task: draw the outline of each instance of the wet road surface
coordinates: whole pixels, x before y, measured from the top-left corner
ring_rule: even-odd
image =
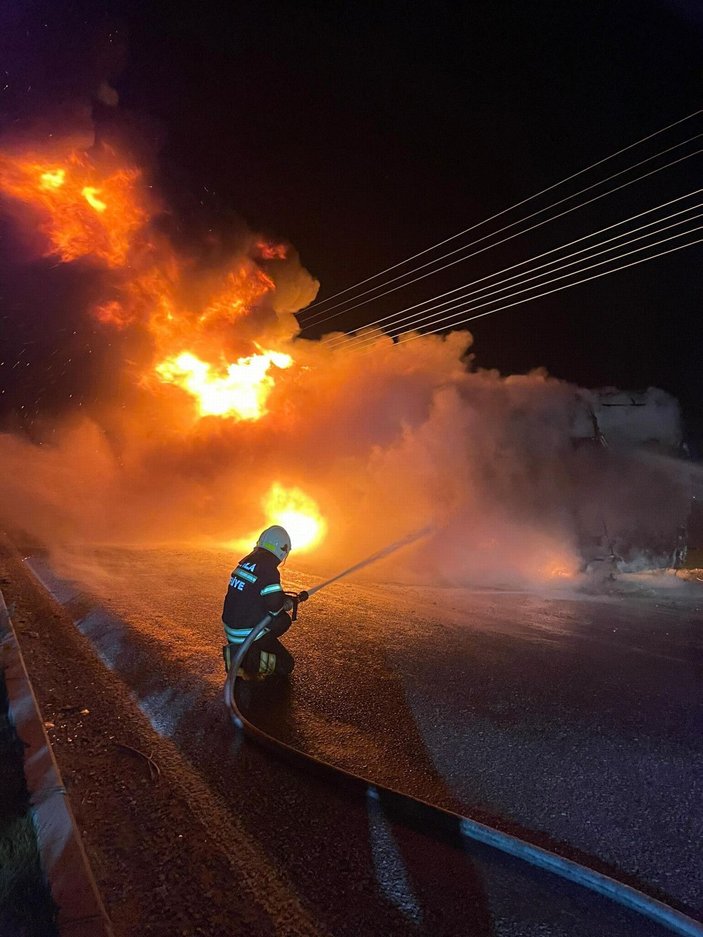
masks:
[[[560,849],[696,913],[701,914],[700,843],[703,838],[701,646],[702,604],[671,590],[655,595],[545,598],[532,594],[362,585],[344,582],[314,596],[284,640],[299,661],[289,688],[245,687],[252,721],[296,746],[364,776]],[[657,934],[663,931],[606,901],[484,849],[439,842],[391,822],[378,803],[357,804],[313,779],[303,778],[234,736],[221,704],[220,611],[232,557],[209,551],[109,551],[101,551],[86,582],[102,593],[105,612],[67,586],[63,593],[106,662],[125,677],[156,729],[173,740],[204,781],[233,829],[233,841],[257,845],[253,858],[283,909],[293,893],[299,912],[326,933],[541,934]],[[297,590],[318,580],[287,568],[283,584]]]

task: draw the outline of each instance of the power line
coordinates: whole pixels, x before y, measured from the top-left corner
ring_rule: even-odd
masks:
[[[388,328],[394,325],[396,320],[406,318],[405,314],[431,304],[440,307],[482,291],[489,288],[488,286],[466,293],[459,292],[470,287],[495,278],[512,270],[531,264],[540,259],[597,236],[677,203],[700,193],[703,189],[697,189],[647,210],[556,247],[535,256],[511,265],[428,299],[420,302],[356,328],[350,331],[357,332],[384,323],[383,328]],[[624,232],[616,237],[621,237],[664,220],[682,213],[678,212],[663,219],[658,219],[648,225],[643,225],[628,232]],[[334,347],[337,343],[348,344],[347,339],[342,336],[329,340],[328,347]],[[560,262],[567,257],[562,257],[539,266],[547,266],[552,263]],[[499,282],[505,282],[523,274],[516,274]],[[442,303],[436,303],[446,296],[453,296]],[[581,253],[585,250],[592,250],[590,246],[574,253]],[[692,210],[688,208],[682,210],[683,212]]]
[[[482,301],[469,300],[455,305],[435,316],[437,309],[431,309],[424,315],[412,321],[402,323],[382,333],[391,337],[396,337],[410,330],[416,331],[441,322],[445,328],[452,328],[454,324],[453,320],[466,311],[474,311],[504,300],[578,274],[584,271],[621,258],[630,254],[648,249],[670,239],[666,238],[643,246],[636,250],[617,254],[597,263],[580,266],[575,269],[557,276],[552,275],[571,267],[605,254],[609,254],[642,240],[652,237],[700,218],[703,214],[699,213],[688,218],[661,227],[657,230],[593,253],[588,256],[540,274],[534,277],[529,277],[511,286],[505,286],[491,294],[492,298],[479,297]],[[366,334],[346,345],[347,350],[357,350],[374,342],[378,336],[378,332]],[[550,275],[552,278],[515,291],[505,296],[496,295],[514,287],[519,287],[532,280],[538,280]],[[675,236],[681,236],[689,231],[684,231]],[[701,202],[696,208],[703,207]]]
[[[417,258],[501,216],[518,207],[527,203],[600,165],[605,163],[678,125],[687,121],[701,113],[700,109],[650,134],[602,159],[597,161],[557,182],[481,221],[395,264],[340,291],[325,299],[312,303],[309,309],[322,305],[343,294]]]
[[[463,261],[469,259],[532,230],[543,226],[550,221],[555,220],[576,210],[671,166],[687,159],[702,151],[698,150],[679,159],[666,164],[612,189],[541,221],[470,253],[413,279],[387,290],[359,303],[347,307],[318,320],[317,325],[323,322],[350,311],[414,283],[431,275]],[[646,163],[659,158],[672,150],[677,149],[702,136],[703,134],[697,134],[680,143],[676,144],[638,162],[614,174],[533,213],[476,240],[413,270],[407,272],[397,279],[410,275],[427,266],[437,263],[446,258],[469,248],[531,219],[557,206],[604,184]],[[305,323],[301,328],[306,329],[313,321]],[[383,286],[389,284],[379,284]]]
[[[355,304],[319,319],[314,323],[312,318],[301,326],[302,330],[329,320],[389,294],[456,264],[462,262],[579,209],[621,189],[679,163],[703,151],[697,150],[692,153],[666,164],[590,199],[501,239],[414,278],[375,295],[366,300],[356,302],[364,293],[352,298]],[[480,243],[529,220],[633,170],[699,138],[703,135],[699,133],[638,162],[580,190],[474,241],[389,281],[364,292],[370,292],[409,275]],[[322,310],[318,315],[329,310]]]
[[[629,268],[702,242],[703,238],[697,239],[637,260],[567,284],[563,284],[556,288],[537,295],[524,298],[516,302],[465,319],[455,323],[452,327],[471,321],[538,298],[596,279],[621,270]],[[442,331],[445,326],[441,326],[435,329],[421,333],[410,334],[405,338],[401,338],[395,344],[403,344],[421,337]],[[691,233],[695,230],[700,230],[700,227],[686,233]]]
[[[605,239],[597,243],[520,272],[509,277],[505,277],[496,284],[491,284],[434,305],[429,308],[407,316],[395,316],[396,321],[384,324],[383,329],[386,334],[397,334],[399,328],[405,329],[418,326],[444,307],[441,316],[445,316],[455,309],[463,309],[475,301],[467,298],[483,293],[482,299],[502,293],[517,286],[552,275],[558,271],[584,263],[593,258],[620,249],[625,246],[657,235],[664,231],[691,222],[692,217],[682,218],[667,225],[662,223],[687,214],[703,206],[703,201],[699,203],[630,230],[621,232],[613,237]],[[373,340],[374,333],[365,333],[352,340],[355,347]],[[344,344],[346,348],[351,347],[349,341],[341,338],[329,343],[329,347],[336,347],[336,344]],[[655,228],[634,238],[632,235],[649,228]],[[561,250],[568,245],[563,245],[547,253]],[[518,282],[507,285],[509,281],[518,279]],[[584,254],[574,261],[568,259]],[[587,237],[593,237],[601,231]],[[607,244],[611,246],[600,249]],[[633,219],[627,219],[623,224]],[[500,301],[494,299],[489,302]]]
[[[545,194],[632,149],[699,115],[702,111],[698,109],[684,117],[665,126],[616,151],[608,156],[597,161],[555,183],[467,228],[372,275],[318,302],[311,304],[308,309],[322,305],[371,281],[472,231]]]
[[[691,241],[657,253],[569,283],[563,284],[550,290],[509,303],[494,309],[470,316],[452,324],[451,329],[469,322],[560,291],[607,275],[677,251],[702,242],[703,238],[698,238]],[[405,344],[410,341],[443,331],[449,326],[443,324],[434,329],[423,332],[416,332],[402,335],[394,346]],[[676,236],[681,237],[700,229],[702,225],[695,229]],[[370,352],[372,348],[366,348],[359,351],[362,355]]]
[[[640,247],[606,259],[557,276],[540,284],[535,284],[523,289],[519,289],[500,300],[492,299],[487,302],[483,302],[473,305],[470,302],[462,304],[463,308],[460,311],[448,316],[444,313],[426,324],[431,325],[441,322],[445,323],[445,327],[449,327],[451,320],[467,311],[471,311],[488,306],[503,299],[510,298],[543,286],[563,279],[567,279],[571,276],[585,271],[611,262],[632,254],[647,250],[653,247],[689,233],[699,228],[693,228],[686,231],[682,232]],[[642,239],[642,237],[631,240],[603,252],[599,252],[592,256],[598,256],[602,253],[609,253]],[[683,223],[695,220],[702,216],[699,214],[672,225],[663,227],[661,231],[676,227]],[[408,326],[398,327],[397,331],[392,331],[388,333],[392,338],[402,334],[408,330]],[[649,237],[661,233],[660,230],[649,234],[643,237]],[[557,268],[549,273],[555,273],[562,268]],[[581,259],[590,260],[591,257]],[[425,318],[430,318],[431,315]]]

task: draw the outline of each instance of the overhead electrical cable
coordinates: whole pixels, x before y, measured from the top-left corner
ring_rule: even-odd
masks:
[[[590,164],[582,169],[549,186],[544,188],[533,194],[447,238],[392,265],[332,295],[310,305],[304,314],[316,307],[327,304],[332,300],[382,276],[387,273],[452,241],[536,199],[545,194],[633,149],[673,128],[694,118],[703,112],[700,108],[684,117],[665,126],[654,132],[649,134],[603,158]]]
[[[302,330],[337,317],[410,285],[531,231],[618,191],[694,156],[703,151],[698,149],[620,185],[501,239],[462,256],[364,300],[355,302],[366,293],[362,293],[352,299],[354,304],[314,321],[313,318],[301,324]],[[509,230],[600,186],[689,143],[703,136],[702,132],[665,149],[551,204],[448,253],[365,292],[372,292],[376,289],[415,273],[452,255],[464,251],[505,231]],[[318,315],[329,311],[324,309]]]
[[[518,290],[498,299],[490,299],[486,302],[474,303],[470,301],[461,305],[461,310],[447,316],[446,310],[432,320],[432,313],[424,318],[424,325],[431,325],[444,321],[447,327],[452,327],[449,321],[468,311],[473,311],[514,296],[540,288],[545,285],[565,279],[583,272],[632,254],[647,250],[660,244],[685,235],[693,231],[697,231],[700,227],[695,227],[688,230],[637,248],[579,268],[540,283]],[[651,237],[671,228],[694,220],[701,217],[700,213],[689,218],[664,227],[658,231],[652,232],[639,238],[635,238],[622,244],[599,253],[610,253],[614,250],[627,246],[646,237]],[[386,333],[393,338],[408,331],[410,327],[407,325],[403,325]],[[563,268],[557,268],[548,273],[552,274]],[[513,283],[513,287],[521,285]],[[584,259],[591,260],[590,257]]]
[[[703,192],[701,188],[665,202],[615,223],[541,253],[537,255],[471,281],[460,286],[355,328],[351,331],[355,333],[376,326],[386,329],[393,326],[399,320],[410,318],[413,311],[429,305],[441,307],[496,286],[497,284],[487,285],[476,290],[460,292],[480,283],[497,278],[510,271],[533,264],[540,259],[562,251],[574,245],[594,238],[599,235],[632,222]],[[591,246],[531,268],[498,281],[503,283],[521,276],[525,273],[561,262],[568,257],[591,250],[598,245]],[[621,238],[692,210],[690,206],[680,211],[619,234],[601,243]],[[328,347],[335,347],[338,343],[348,347],[348,333],[329,339],[326,343]],[[452,297],[442,302],[437,302],[445,297]]]
[[[618,250],[633,243],[653,237],[665,231],[688,223],[700,215],[689,216],[691,212],[703,207],[702,201],[681,210],[588,246],[504,278],[496,283],[488,284],[445,301],[432,304],[429,308],[407,315],[397,315],[393,321],[384,323],[377,331],[374,323],[362,328],[375,330],[373,332],[364,331],[354,337],[340,337],[326,344],[332,348],[342,345],[348,349],[370,341],[381,329],[386,334],[394,334],[400,327],[404,330],[421,324],[441,309],[444,316],[456,309],[462,309],[480,299],[494,296],[534,280],[538,280],[574,266],[582,265],[598,256]],[[565,245],[554,250],[562,250]],[[645,233],[634,236],[641,231]]]
[[[475,224],[415,254],[322,300],[312,303],[308,309],[326,304],[333,299],[389,272],[473,230],[523,205],[597,167],[675,127],[703,113],[700,108],[684,117],[630,144],[551,185]]]
[[[439,315],[435,317],[436,309],[431,309],[422,317],[415,321],[400,324],[394,328],[380,333],[393,338],[410,330],[415,330],[442,322],[445,328],[452,328],[454,324],[452,320],[468,311],[474,311],[523,293],[532,291],[550,283],[576,275],[586,270],[621,258],[637,251],[629,251],[606,259],[598,263],[580,267],[567,273],[522,289],[517,289],[506,296],[491,298],[483,302],[472,300],[460,303],[450,309],[443,310]],[[617,245],[583,258],[575,263],[582,264],[593,257],[628,246],[636,241],[651,237],[701,217],[700,213],[688,218]],[[379,332],[373,332],[359,337],[362,341],[353,341],[347,344],[347,350],[354,350],[372,342],[378,338]],[[570,266],[574,263],[563,265],[538,276],[550,276]],[[504,292],[504,289],[513,289],[534,278],[528,278],[496,292]],[[642,246],[637,250],[645,250],[663,242],[657,241],[652,244]],[[689,232],[680,232],[678,236]],[[477,297],[482,300],[487,297]]]
[[[514,302],[505,304],[494,309],[466,317],[452,324],[451,329],[469,322],[560,291],[580,284],[594,280],[619,271],[678,251],[702,242],[703,238],[696,239],[656,253],[574,281],[574,282],[562,284],[552,289],[528,297],[524,297]],[[448,324],[444,323],[437,327],[423,332],[400,333],[400,336],[393,346],[398,346],[425,336],[435,334],[448,328]],[[675,237],[682,237],[702,228],[698,227]],[[372,348],[360,349],[360,354],[368,353]],[[636,253],[646,248],[642,248],[630,253]]]

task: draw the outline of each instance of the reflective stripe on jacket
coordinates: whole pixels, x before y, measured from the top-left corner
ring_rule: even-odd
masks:
[[[278,560],[271,552],[257,547],[253,552],[242,559],[232,573],[224,603],[222,618],[228,643],[241,644],[248,636],[253,628],[268,614],[275,617],[281,610],[285,601],[278,568]]]

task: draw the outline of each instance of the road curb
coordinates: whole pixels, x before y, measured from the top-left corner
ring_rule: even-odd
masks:
[[[58,907],[58,926],[61,937],[115,937],[90,867],[56,760],[53,754],[10,615],[0,589],[0,646],[9,702],[10,717],[25,747],[24,769],[43,870],[47,876],[53,898]]]

